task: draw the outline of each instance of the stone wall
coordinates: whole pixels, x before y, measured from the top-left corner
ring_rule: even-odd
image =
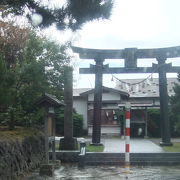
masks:
[[[39,166],[40,162],[43,160],[44,156],[44,140],[42,136],[29,136],[31,137],[26,137],[22,142],[16,141],[1,141],[0,144],[0,179],[5,180],[18,179],[17,177],[24,174],[26,172]]]

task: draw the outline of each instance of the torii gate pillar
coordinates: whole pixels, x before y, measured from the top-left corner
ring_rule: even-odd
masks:
[[[159,82],[159,88],[160,106],[160,118],[161,132],[162,142],[160,142],[160,145],[165,146],[171,146],[172,144],[170,140],[170,125],[169,121],[168,104],[168,99],[167,88],[167,84],[166,71],[168,64],[164,63],[166,62],[166,58],[164,57],[157,57],[158,64]]]

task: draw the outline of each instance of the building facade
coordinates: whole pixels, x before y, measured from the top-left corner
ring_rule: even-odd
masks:
[[[120,90],[104,87],[103,88],[102,98],[101,123],[101,134],[118,135],[121,133],[120,124],[118,113],[120,113],[120,110],[118,106],[120,103],[129,97],[129,93]],[[88,135],[91,135],[92,133],[93,110],[94,94],[94,89],[89,89],[83,88],[81,89],[74,89],[73,94],[73,106],[74,108],[78,113],[83,115],[84,123],[83,128],[88,131]]]
[[[148,136],[148,115],[147,113],[149,108],[160,108],[159,95],[159,81],[156,77],[155,79],[151,79],[147,81],[142,81],[142,79],[128,79],[121,81],[116,81],[116,88],[111,88],[103,87],[102,103],[101,118],[102,116],[101,129],[101,134],[115,135],[124,135],[125,124],[124,121],[124,108],[128,95],[131,103],[131,137],[141,137]],[[82,114],[84,119],[84,129],[88,130],[88,134],[91,135],[92,133],[93,108],[94,94],[93,95],[94,90],[92,89],[82,88],[84,89],[73,89],[73,106],[79,114]],[[169,96],[175,95],[174,94],[173,88],[176,83],[178,83],[177,78],[168,78],[167,81],[168,92]]]

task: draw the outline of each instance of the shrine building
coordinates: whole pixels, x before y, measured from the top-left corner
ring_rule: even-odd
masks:
[[[120,136],[124,135],[124,130],[125,126],[124,121],[124,108],[126,100],[131,102],[131,137],[141,137],[148,136],[148,117],[147,110],[150,108],[160,108],[159,95],[159,82],[157,78],[152,78],[137,85],[129,86],[128,88],[127,84],[131,84],[141,82],[143,79],[126,79],[122,81],[124,82],[117,81],[115,88],[109,88],[103,86],[102,103],[101,114],[101,135],[114,136]],[[73,106],[77,113],[81,114],[83,117],[83,129],[88,131],[88,135],[92,135],[93,108],[94,96],[94,89],[90,88],[80,88],[76,89],[73,89]],[[167,78],[167,85],[168,95],[170,96],[174,95],[173,87],[175,83],[179,83],[178,82],[177,78]],[[139,130],[140,128],[142,131],[139,135]]]

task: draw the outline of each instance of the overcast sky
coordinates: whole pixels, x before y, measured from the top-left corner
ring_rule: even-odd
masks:
[[[141,48],[156,48],[161,47],[180,46],[180,0],[115,0],[114,6],[110,20],[90,22],[85,25],[81,28],[83,29],[73,34],[72,36],[70,32],[59,33],[59,40],[61,41],[67,37],[70,37],[73,41],[73,45],[86,48],[111,49],[121,49],[134,47]],[[77,87],[94,87],[94,75],[79,75],[76,73],[75,78],[76,82],[74,85]],[[79,60],[76,56],[76,67],[88,67],[89,63],[94,62],[92,61]],[[149,74],[141,75],[136,74],[132,76],[128,75],[117,75],[117,77],[122,78],[146,78]],[[104,75],[104,85],[112,87],[116,84],[111,81],[111,76],[107,75]],[[109,61],[104,62],[106,63],[110,63],[110,66],[123,66],[123,61],[117,60]],[[151,63],[146,63],[145,59],[142,61],[137,63],[146,66],[151,66]],[[173,61],[173,65],[180,65],[180,60]],[[173,60],[168,60],[169,63]],[[154,59],[152,62],[156,62]]]
[[[87,23],[79,33],[81,38],[79,38],[79,42],[75,42],[78,46],[94,48],[124,48],[129,47],[148,48],[165,47],[175,45],[179,45],[180,39],[180,1],[178,0],[115,0],[114,8],[110,20],[103,21],[101,22],[97,21],[93,23]]]

